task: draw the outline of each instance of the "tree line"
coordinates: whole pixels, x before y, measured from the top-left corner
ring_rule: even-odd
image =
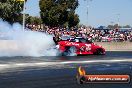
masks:
[[[5,21],[7,21],[11,24],[15,22],[17,22],[22,23],[22,13],[21,13],[23,9],[23,3],[19,1],[15,0],[0,0],[0,18],[1,18]]]
[[[40,13],[40,17],[37,17],[29,16],[29,14],[26,14],[26,23],[31,24],[40,24],[42,23],[48,26],[54,27],[55,26],[67,26],[71,27],[76,26],[79,22],[79,17],[75,12],[75,11],[78,6],[79,5],[78,0],[41,0],[39,1]],[[1,11],[0,18],[1,18],[5,21],[7,21],[11,24],[15,23],[13,22],[18,22],[22,24],[22,19],[23,15],[22,12],[24,3],[18,0],[4,0],[0,1],[0,13]]]
[[[40,17],[35,17],[31,16],[28,14],[26,14],[26,23],[29,24],[36,24],[36,25],[40,24],[44,24],[51,27],[59,26],[60,28],[60,26],[67,27],[73,27],[79,24],[80,21],[79,18],[78,14],[75,13],[75,10],[78,8],[79,4],[78,0],[41,0],[39,1],[40,13]],[[0,19],[1,17],[4,21],[8,21],[11,25],[12,24],[15,22],[20,22],[18,23],[22,24],[23,14],[22,15],[23,7],[24,3],[18,0],[0,0]],[[113,24],[115,25],[108,25],[107,28],[111,28],[111,29],[119,27],[120,28],[128,28],[132,27],[130,25],[120,26],[117,24]],[[28,0],[24,0],[26,1]]]
[[[108,25],[107,28],[113,29],[118,28],[131,28],[131,26],[129,25],[125,25],[123,26],[116,24],[112,25]]]

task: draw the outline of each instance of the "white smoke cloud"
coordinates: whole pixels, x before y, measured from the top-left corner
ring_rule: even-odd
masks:
[[[0,56],[56,56],[57,52],[56,50],[51,50],[47,51],[47,49],[52,47],[54,44],[52,37],[53,36],[47,35],[48,34],[38,32],[30,31],[25,30],[24,32],[22,29],[22,25],[18,24],[19,23],[14,23],[12,26],[6,22],[4,22],[1,18],[0,21]],[[46,51],[46,55],[45,53]]]

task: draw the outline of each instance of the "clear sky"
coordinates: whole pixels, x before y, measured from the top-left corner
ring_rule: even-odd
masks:
[[[91,25],[95,27],[97,27],[101,25],[105,26],[109,24],[114,24],[119,22],[120,25],[124,25],[128,24],[132,26],[132,0],[93,0],[89,2],[89,11],[88,9],[89,14],[87,18],[87,2],[84,0],[79,0],[79,4],[80,4],[76,11],[76,12],[79,16],[80,20],[80,24],[84,24],[87,25],[87,24]],[[39,0],[27,0],[26,7],[26,12],[33,16],[39,16]]]

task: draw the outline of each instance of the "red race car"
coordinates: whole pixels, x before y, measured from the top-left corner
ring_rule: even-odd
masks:
[[[60,52],[61,52],[62,56],[67,56],[68,54],[68,57],[71,53],[75,53],[77,55],[86,55],[91,54],[100,55],[104,55],[105,54],[105,50],[102,46],[96,45],[96,44],[92,42],[87,39],[81,37],[77,37],[75,38],[71,38],[66,40],[62,40],[58,42],[58,45],[57,45]]]

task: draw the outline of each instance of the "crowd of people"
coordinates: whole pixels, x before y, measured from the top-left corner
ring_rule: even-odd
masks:
[[[44,29],[39,29],[39,31],[44,32],[46,33],[54,36],[54,40],[58,41],[60,40],[62,36],[78,37],[81,37],[86,38],[94,42],[110,42],[114,41],[117,42],[128,41],[132,41],[132,31],[131,29],[127,30],[117,29],[119,28],[113,29],[101,29],[89,27],[78,27],[80,28],[74,27],[73,29],[73,27],[69,29],[70,28],[60,27],[62,28],[58,27],[47,27],[49,26],[45,27]]]

